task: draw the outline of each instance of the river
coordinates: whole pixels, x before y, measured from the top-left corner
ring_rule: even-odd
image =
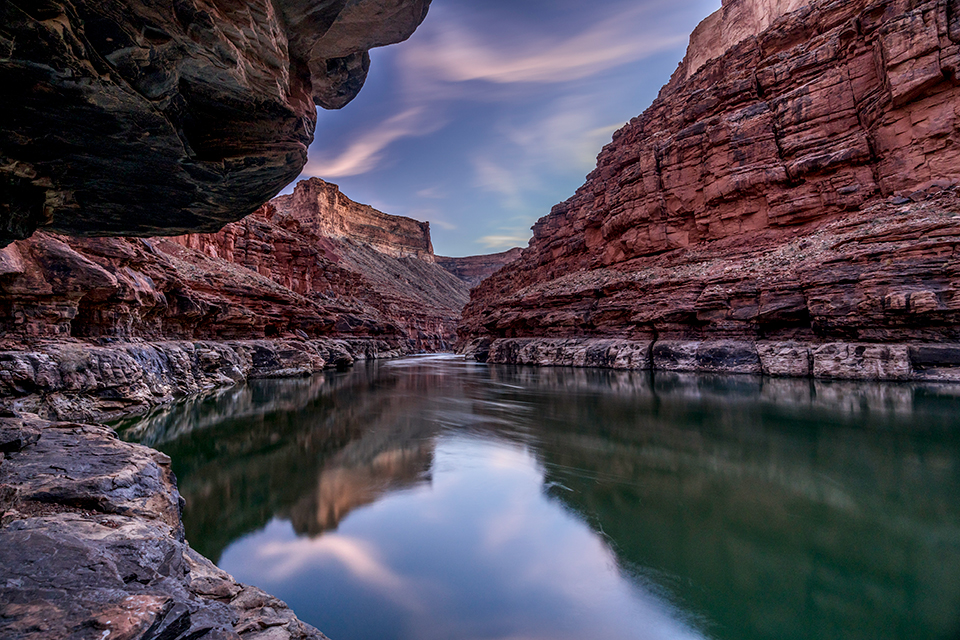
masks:
[[[481,365],[442,355],[367,363],[306,379],[254,381],[122,422],[121,435],[169,453],[186,503],[184,522],[189,543],[239,580],[256,585],[277,596],[334,640],[395,639],[519,640],[712,638],[717,640],[960,639],[960,386],[885,384]]]

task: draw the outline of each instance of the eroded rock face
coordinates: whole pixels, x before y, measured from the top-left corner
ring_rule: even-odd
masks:
[[[319,178],[310,178],[297,184],[292,194],[275,198],[271,203],[278,215],[298,224],[301,230],[312,235],[340,240],[348,240],[370,246],[387,255],[398,258],[418,258],[431,264],[435,260],[428,222],[421,222],[410,218],[383,213],[368,205],[356,203],[342,193],[337,185],[326,182]]]
[[[327,333],[338,335],[396,336],[409,341],[413,349],[438,350],[452,347],[461,310],[468,298],[468,286],[435,263],[428,223],[387,214],[354,202],[341,193],[336,185],[314,178],[299,183],[291,196],[279,196],[248,219],[229,225],[217,234],[193,235],[171,239],[210,260],[224,261],[235,270],[237,264],[329,309],[341,309]],[[291,320],[303,313],[295,306],[286,310]]]
[[[282,212],[272,204],[215,234],[198,234],[167,239],[73,238],[41,232],[0,250],[0,328],[2,339],[10,347],[46,339],[87,339],[216,340],[341,337],[381,339],[414,351],[449,348],[455,340],[457,321],[469,294],[464,283],[434,263],[427,224],[388,215],[350,201],[332,185],[313,180],[297,189],[299,195],[320,184],[324,193],[338,194],[332,211],[288,206]],[[374,218],[383,219],[383,227],[367,224]],[[365,241],[364,231],[369,229],[371,242]]]
[[[519,248],[513,248],[507,251],[495,254],[461,257],[448,257],[436,256],[436,263],[465,282],[471,289],[506,265],[518,259],[523,251]]]
[[[616,133],[582,188],[534,226],[534,238],[519,260],[481,284],[464,313],[462,338],[587,337],[641,340],[801,342],[813,349],[827,343],[920,343],[960,341],[960,305],[953,256],[960,234],[960,202],[955,185],[960,184],[960,94],[956,66],[960,52],[960,13],[952,3],[905,0],[792,3],[729,2],[699,29],[678,72],[647,111]],[[712,43],[708,32],[736,15],[753,14],[759,33],[736,34],[734,42]]]
[[[71,235],[170,235],[194,231],[213,231],[254,211],[300,173],[315,130],[315,104],[328,108],[341,108],[359,92],[369,67],[368,49],[405,40],[425,17],[430,0],[164,0],[133,2],[114,0],[9,0],[0,7],[0,81],[8,98],[0,103],[0,118],[5,124],[0,136],[0,245],[28,237],[39,227]]]

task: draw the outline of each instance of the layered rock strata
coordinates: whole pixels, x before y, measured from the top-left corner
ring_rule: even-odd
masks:
[[[680,68],[651,107],[615,134],[582,188],[534,226],[534,238],[519,260],[480,284],[464,312],[461,338],[613,338],[648,343],[734,341],[748,346],[750,365],[731,360],[730,369],[761,369],[763,344],[797,352],[770,373],[851,377],[922,377],[960,364],[960,311],[954,255],[960,233],[960,204],[955,185],[960,183],[960,88],[956,71],[960,53],[960,11],[951,3],[917,0],[783,3],[731,2],[700,27]],[[745,14],[756,16],[757,32],[718,42],[709,35],[716,25]],[[663,358],[663,368],[703,368],[694,357]],[[883,368],[866,364],[863,353],[891,353]],[[835,366],[825,364],[828,345],[836,345]]]
[[[197,234],[171,239],[214,263],[228,263],[225,270],[241,266],[330,311],[342,307],[332,326],[321,331],[339,335],[394,336],[408,341],[412,349],[435,351],[450,348],[455,341],[460,312],[468,299],[468,287],[436,263],[428,223],[388,214],[350,200],[334,185],[315,178],[298,183],[292,195],[278,197],[247,219],[227,226],[217,234]],[[292,323],[304,315],[298,305],[285,310]],[[313,336],[320,328],[300,329]],[[290,332],[289,324],[277,331]],[[170,255],[183,255],[169,250]]]
[[[94,421],[110,420],[134,413],[142,413],[154,405],[171,403],[176,399],[211,391],[217,387],[234,385],[247,379],[309,376],[329,367],[345,368],[360,360],[397,357],[406,351],[381,340],[267,340],[251,341],[119,343],[102,347],[78,342],[48,343],[26,351],[0,351],[0,405],[3,409],[33,413],[47,419]]]
[[[513,248],[507,251],[494,254],[462,257],[448,257],[436,256],[436,263],[466,283],[468,287],[473,288],[502,268],[518,259],[522,251],[520,248]]]
[[[7,638],[103,638],[188,640],[271,639],[282,640],[326,638],[318,630],[301,622],[285,604],[254,587],[241,584],[188,547],[180,518],[182,503],[167,455],[145,447],[120,441],[111,429],[97,425],[43,421],[26,415],[0,418],[0,635]]]
[[[356,203],[342,193],[337,185],[326,182],[319,178],[313,178],[298,183],[292,194],[276,197],[271,203],[278,214],[285,219],[295,222],[303,232],[316,236],[357,242],[372,247],[385,254],[397,258],[418,258],[431,264],[435,260],[428,222],[421,222],[410,218],[383,213],[368,205]]]
[[[0,250],[0,340],[12,347],[44,339],[153,340],[200,340],[340,337],[385,340],[409,350],[438,350],[452,344],[460,311],[467,298],[467,286],[433,262],[432,251],[415,258],[408,255],[410,242],[401,232],[391,236],[378,227],[371,245],[356,231],[351,237],[319,236],[312,228],[324,226],[306,212],[282,213],[269,203],[255,214],[212,235],[195,235],[166,239],[70,238],[42,232]],[[298,196],[336,188],[313,179],[296,187]],[[421,230],[421,223],[398,217],[396,225]],[[352,209],[344,205],[338,220],[349,222]],[[423,229],[422,242],[429,248],[429,229]],[[354,204],[341,195],[339,202]],[[386,221],[393,217],[377,212]]]
[[[0,118],[6,124],[0,135],[0,246],[25,238],[41,227],[70,235],[161,235],[215,230],[254,211],[298,175],[305,163],[316,124],[315,105],[340,109],[361,89],[370,64],[368,49],[405,40],[425,17],[430,0],[173,0],[122,2],[118,0],[9,0],[0,7],[0,82],[11,99],[0,102]]]

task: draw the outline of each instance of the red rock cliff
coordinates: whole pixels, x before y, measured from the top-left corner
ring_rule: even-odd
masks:
[[[960,182],[960,78],[960,5],[954,1],[917,0],[781,2],[731,1],[698,28],[684,62],[650,108],[615,134],[583,187],[534,226],[534,237],[522,258],[475,289],[461,328],[463,337],[594,336],[646,340],[739,340],[751,345],[766,341],[797,340],[812,347],[839,340],[890,343],[960,340],[960,297],[954,251],[960,236],[960,206],[953,186]]]
[[[41,233],[0,250],[0,339],[12,346],[49,338],[250,339],[269,337],[372,337],[389,340],[412,349],[438,350],[452,345],[461,308],[467,299],[467,285],[434,263],[428,228],[422,223],[377,212],[338,195],[333,228],[308,208],[291,207],[287,198],[284,213],[272,204],[214,234],[196,234],[168,239],[72,238]],[[298,186],[297,193],[338,193],[336,186],[314,180]],[[388,231],[377,231],[366,225],[375,218],[382,220]],[[352,235],[321,235],[329,228],[350,230]],[[358,230],[368,230],[375,243],[364,242]]]
[[[425,348],[440,349],[453,344],[460,311],[467,300],[467,286],[435,263],[428,223],[383,213],[367,205],[355,203],[341,193],[336,185],[313,178],[299,183],[292,195],[278,197],[244,220],[228,225],[217,234],[195,234],[173,238],[169,241],[214,259],[246,268],[300,295],[344,303],[351,300],[377,312],[383,318],[377,322],[398,328],[403,335]],[[341,321],[333,328],[337,331],[352,332],[351,321]]]
[[[381,252],[394,257],[414,257],[433,263],[434,257],[428,222],[421,222],[410,218],[382,213],[368,205],[356,203],[341,193],[337,185],[325,182],[317,177],[297,183],[293,194],[276,197],[272,202],[278,214],[297,220],[302,228],[318,236],[340,239],[347,239],[374,247]]]

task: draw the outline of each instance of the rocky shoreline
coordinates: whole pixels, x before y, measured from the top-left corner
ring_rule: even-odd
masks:
[[[324,639],[324,634],[300,621],[284,603],[254,587],[241,584],[189,547],[181,523],[182,502],[167,456],[150,448],[120,441],[113,430],[100,425],[45,421],[26,414],[0,417],[0,635],[9,639],[31,638],[188,640],[242,638],[249,640]]]
[[[117,342],[100,345],[79,341],[49,342],[39,344],[30,350],[0,351],[0,409],[31,413],[50,420],[107,421],[128,415],[141,413],[154,406],[253,378],[308,376],[329,367],[346,367],[359,360],[396,357],[411,352],[406,342],[365,339],[324,339],[306,340],[285,339],[277,340]]]
[[[300,621],[286,604],[255,587],[242,585],[188,546],[181,521],[183,503],[167,455],[148,447],[121,441],[110,427],[73,421],[108,420],[145,411],[150,407],[254,378],[307,376],[329,367],[343,368],[361,360],[402,356],[408,349],[382,341],[325,339],[308,341],[132,342],[100,346],[82,342],[41,344],[28,351],[0,351],[0,515],[0,636],[7,638],[40,638],[185,640],[242,638],[246,640],[323,640],[324,634]]]
[[[960,344],[893,344],[842,342],[826,343],[718,340],[693,341],[687,340],[636,340],[593,338],[512,338],[493,340],[482,338],[472,340],[460,350],[466,357],[489,363],[549,366],[594,367],[613,369],[766,375],[773,377],[810,377],[820,379],[960,382]]]

